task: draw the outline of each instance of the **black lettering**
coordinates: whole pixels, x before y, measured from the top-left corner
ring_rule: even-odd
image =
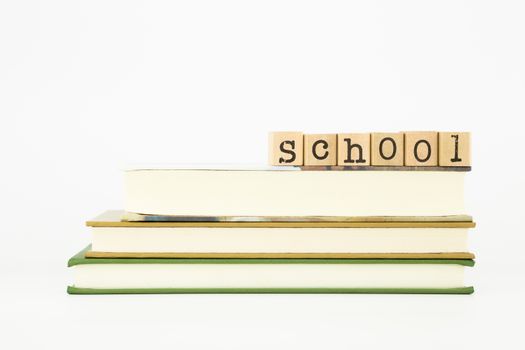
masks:
[[[280,151],[283,153],[291,155],[290,159],[285,159],[282,157],[279,158],[279,163],[290,163],[294,162],[296,158],[296,154],[294,150],[295,148],[295,141],[284,141],[280,143]],[[291,149],[286,149],[285,147],[288,143],[291,147]]]
[[[318,140],[314,142],[312,146],[312,153],[314,157],[318,160],[323,160],[327,158],[329,154],[329,152],[327,151],[325,151],[324,155],[321,156],[317,154],[317,150],[316,150],[318,145],[322,145],[322,148],[325,150],[329,149],[328,148],[328,142],[324,140]]]
[[[361,145],[357,144],[351,144],[351,139],[349,138],[345,138],[344,140],[347,144],[347,158],[343,161],[346,163],[366,163],[366,161],[363,157],[363,150]],[[351,154],[353,148],[357,148],[359,156],[357,160],[353,160]]]
[[[382,139],[379,145],[379,152],[381,157],[386,160],[390,160],[394,158],[396,154],[397,150],[397,146],[393,138],[389,137],[387,137]],[[386,141],[390,141],[392,143],[392,147],[393,147],[392,153],[389,157],[385,156],[384,152],[383,151],[383,146]]]
[[[431,147],[430,143],[426,140],[420,140],[416,142],[414,146],[414,156],[418,162],[426,162],[430,159],[431,155]],[[418,154],[418,146],[421,144],[425,144],[427,147],[427,156],[423,158],[420,158]]]
[[[458,151],[459,145],[459,135],[457,134],[455,135],[451,135],[451,137],[455,139],[455,153],[454,158],[453,158],[449,161],[454,162],[461,162],[462,160],[462,159],[458,157],[459,149]]]

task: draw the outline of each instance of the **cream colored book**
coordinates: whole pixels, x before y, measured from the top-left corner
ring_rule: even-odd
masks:
[[[462,258],[472,259],[473,255],[468,252],[468,229],[475,225],[472,221],[443,221],[432,222],[425,218],[421,221],[370,221],[358,222],[349,220],[338,222],[274,222],[230,222],[141,222],[121,220],[122,211],[109,211],[88,222],[92,236],[92,249],[86,252],[87,257],[170,257],[269,258]],[[471,217],[458,217],[463,219],[468,220]]]
[[[462,215],[466,213],[464,205],[464,171],[453,170],[443,171],[436,168],[418,171],[399,168],[375,170],[300,170],[302,168],[276,167],[256,169],[231,169],[147,168],[132,169],[125,172],[125,211],[133,213],[156,215],[189,216],[341,216],[349,217],[370,216],[429,216]]]

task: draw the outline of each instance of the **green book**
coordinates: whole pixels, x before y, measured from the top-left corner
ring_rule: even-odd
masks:
[[[474,266],[474,261],[469,259],[286,259],[179,258],[86,258],[85,253],[91,248],[88,246],[69,260],[68,265],[74,272],[74,283],[68,287],[68,293],[75,294],[202,293],[385,293],[428,294],[470,294],[474,291],[473,287],[464,285],[464,268]]]

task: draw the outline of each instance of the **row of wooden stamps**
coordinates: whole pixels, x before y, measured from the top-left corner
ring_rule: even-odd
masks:
[[[470,143],[470,132],[443,132],[427,131],[425,132],[370,133],[314,134],[304,134],[300,132],[270,132],[269,137],[269,164],[280,166],[413,166],[437,166],[452,167],[471,166]]]

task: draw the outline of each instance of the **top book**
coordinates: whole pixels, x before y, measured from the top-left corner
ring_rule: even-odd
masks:
[[[270,167],[265,169],[187,168],[152,168],[130,169],[125,172],[125,211],[133,213],[156,215],[194,217],[204,216],[213,221],[213,217],[266,216],[286,217],[297,216],[364,217],[387,216],[437,216],[464,215],[464,176],[468,167],[443,168],[439,167],[369,167],[364,171],[347,170],[331,171],[316,167]]]
[[[466,132],[428,132],[368,133],[318,134],[305,134],[298,132],[270,132],[269,137],[269,165],[302,166],[350,166],[354,167],[365,166],[406,166],[429,167],[440,166],[444,167],[457,166],[467,167],[471,166],[470,147],[470,133]]]

